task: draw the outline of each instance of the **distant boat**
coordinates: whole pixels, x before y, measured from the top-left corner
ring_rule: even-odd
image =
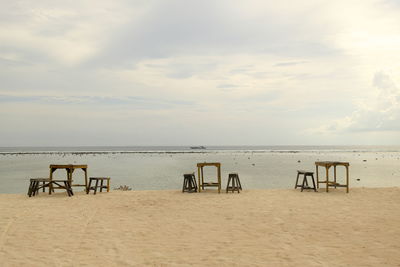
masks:
[[[206,147],[202,146],[192,146],[189,148],[194,149],[206,149]]]

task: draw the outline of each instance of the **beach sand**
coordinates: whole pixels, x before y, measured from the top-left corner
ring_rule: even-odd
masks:
[[[355,188],[348,194],[341,188],[328,193],[294,190],[246,190],[238,194],[217,193],[212,190],[200,193],[182,193],[178,191],[117,191],[87,195],[79,191],[71,198],[60,192],[50,196],[42,193],[36,197],[29,198],[25,195],[0,194],[0,266],[166,266],[318,266],[400,266],[400,188]]]

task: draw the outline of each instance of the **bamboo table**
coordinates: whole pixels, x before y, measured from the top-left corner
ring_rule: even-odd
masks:
[[[88,186],[87,171],[87,165],[75,165],[71,164],[65,165],[57,165],[53,164],[49,166],[50,170],[50,180],[54,179],[53,178],[53,173],[58,169],[65,169],[67,172],[67,179],[69,182],[71,186],[84,186],[86,191]],[[72,175],[75,169],[81,169],[84,171],[85,179],[85,184],[72,184],[73,180],[72,179]],[[49,193],[50,195],[53,188],[54,188],[52,184],[53,183],[50,183]]]
[[[221,189],[221,164],[217,162],[208,163],[204,162],[205,163],[199,163],[197,164],[198,172],[198,178],[199,182],[198,191],[201,192],[202,188],[204,191],[204,187],[218,187],[218,193],[220,193]],[[206,166],[215,166],[217,169],[217,182],[204,182],[203,166],[204,167]]]
[[[346,187],[346,192],[349,193],[349,166],[350,166],[349,162],[345,162],[327,161],[318,161],[320,162],[315,162],[316,168],[317,187],[319,188],[319,184],[321,183],[325,183],[326,185],[326,192],[329,192],[329,187],[335,187],[333,188],[342,187]],[[345,184],[341,184],[337,182],[336,171],[336,167],[339,166],[344,166],[346,169],[346,182]],[[325,181],[320,181],[319,179],[319,175],[318,168],[319,166],[324,167],[325,167],[326,171],[326,177]],[[334,180],[332,181],[329,180],[329,168],[333,166],[334,168]]]

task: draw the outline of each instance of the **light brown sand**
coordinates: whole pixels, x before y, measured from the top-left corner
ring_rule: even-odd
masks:
[[[400,266],[400,188],[382,188],[378,189],[352,189],[348,195],[343,190],[327,193],[302,192],[293,190],[253,190],[232,194],[218,194],[213,191],[192,194],[175,191],[136,191],[124,192],[116,191],[94,195],[77,194],[70,198],[63,193],[50,196],[42,194],[37,197],[29,198],[24,195],[0,195],[0,266],[129,266],[185,266],[189,265],[210,266],[234,265],[241,266]]]

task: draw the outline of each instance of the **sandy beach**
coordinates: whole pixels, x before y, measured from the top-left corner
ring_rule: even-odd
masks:
[[[114,191],[95,195],[78,192],[72,198],[61,192],[51,196],[42,193],[38,196],[30,198],[22,194],[0,194],[0,261],[2,266],[186,266],[387,266],[400,266],[400,188],[355,188],[348,194],[338,189],[328,193],[301,192],[297,190],[245,190],[239,194],[219,194],[211,190],[200,193],[182,193],[178,191]]]

